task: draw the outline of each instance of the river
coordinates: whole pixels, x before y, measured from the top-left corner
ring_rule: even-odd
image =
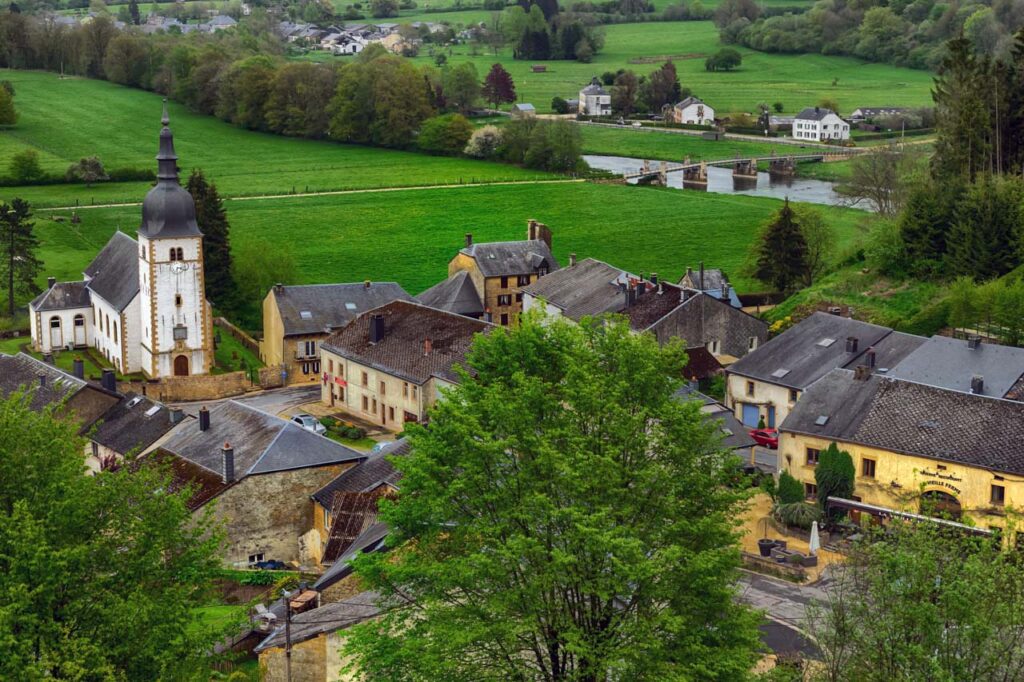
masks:
[[[734,183],[731,168],[724,168],[709,166],[707,191],[717,193],[770,197],[780,199],[789,198],[794,201],[828,205],[842,205],[842,199],[835,191],[833,183],[825,181],[798,177],[782,179],[772,179],[767,172],[758,172],[756,186],[752,180]],[[627,171],[639,171],[643,165],[643,159],[616,156],[584,155],[584,159],[592,168],[620,174]],[[682,189],[683,172],[675,172],[668,175],[670,187]],[[650,160],[650,168],[655,171],[659,166],[660,161]],[[630,181],[632,185],[637,181]]]

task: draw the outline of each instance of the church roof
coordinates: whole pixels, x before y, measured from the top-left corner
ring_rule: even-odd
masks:
[[[178,176],[177,159],[173,143],[173,135],[168,126],[169,122],[165,101],[162,123],[159,152],[156,158],[158,162],[157,185],[148,192],[142,205],[142,221],[139,228],[139,234],[148,238],[177,238],[202,236],[196,221],[194,201],[188,191],[181,187]]]
[[[37,312],[81,308],[88,308],[90,304],[89,292],[84,281],[76,282],[59,282],[41,293],[31,302],[32,309]]]
[[[116,232],[84,272],[88,281],[86,286],[93,293],[100,297],[119,312],[124,310],[139,292],[138,259],[138,243],[125,233]]]

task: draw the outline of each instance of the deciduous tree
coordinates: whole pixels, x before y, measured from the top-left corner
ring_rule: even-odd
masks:
[[[473,126],[464,116],[452,113],[430,118],[423,122],[417,140],[417,144],[422,150],[436,154],[455,155],[461,153],[466,147],[473,132]]]
[[[715,427],[702,418],[698,403],[673,400],[686,357],[679,342],[661,346],[650,334],[633,334],[624,320],[543,321],[526,314],[516,330],[499,329],[476,339],[460,381],[432,408],[430,427],[408,426],[413,453],[394,462],[403,474],[401,495],[381,511],[398,549],[388,554],[364,554],[354,561],[359,576],[383,595],[384,616],[349,630],[344,649],[368,678],[395,680],[520,680],[575,681],[680,679],[733,680],[746,678],[756,657],[756,618],[735,599],[736,533],[733,521],[745,494],[730,485],[738,462],[721,449]]]
[[[463,115],[468,114],[479,101],[481,94],[481,87],[477,70],[471,62],[463,62],[454,66],[445,68],[442,73],[442,80],[444,96],[448,106]]]
[[[69,167],[66,173],[66,179],[70,182],[78,181],[83,182],[90,187],[96,182],[108,180],[109,178],[100,159],[95,156],[80,159],[80,160]]]
[[[20,184],[30,184],[43,178],[44,174],[39,161],[39,153],[33,149],[26,149],[17,153],[12,156],[9,168],[10,176]]]
[[[500,63],[494,63],[484,80],[483,89],[483,96],[495,109],[502,104],[515,102],[516,98],[515,84],[511,75]]]
[[[15,125],[17,121],[17,113],[14,106],[13,96],[8,92],[6,88],[0,88],[0,125],[6,126],[11,125]]]

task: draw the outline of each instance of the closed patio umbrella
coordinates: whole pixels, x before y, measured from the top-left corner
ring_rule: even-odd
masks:
[[[809,547],[809,552],[812,556],[816,556],[820,546],[819,530],[817,521],[814,521],[810,532]]]

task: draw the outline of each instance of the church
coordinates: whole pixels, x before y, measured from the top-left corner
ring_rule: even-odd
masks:
[[[207,374],[213,363],[212,311],[205,295],[202,234],[197,224],[194,200],[180,184],[176,156],[165,103],[159,140],[157,184],[145,196],[137,239],[117,231],[83,273],[82,281],[58,282],[50,277],[47,289],[31,302],[29,309],[33,348],[42,353],[93,347],[122,374],[141,372],[150,378]]]

